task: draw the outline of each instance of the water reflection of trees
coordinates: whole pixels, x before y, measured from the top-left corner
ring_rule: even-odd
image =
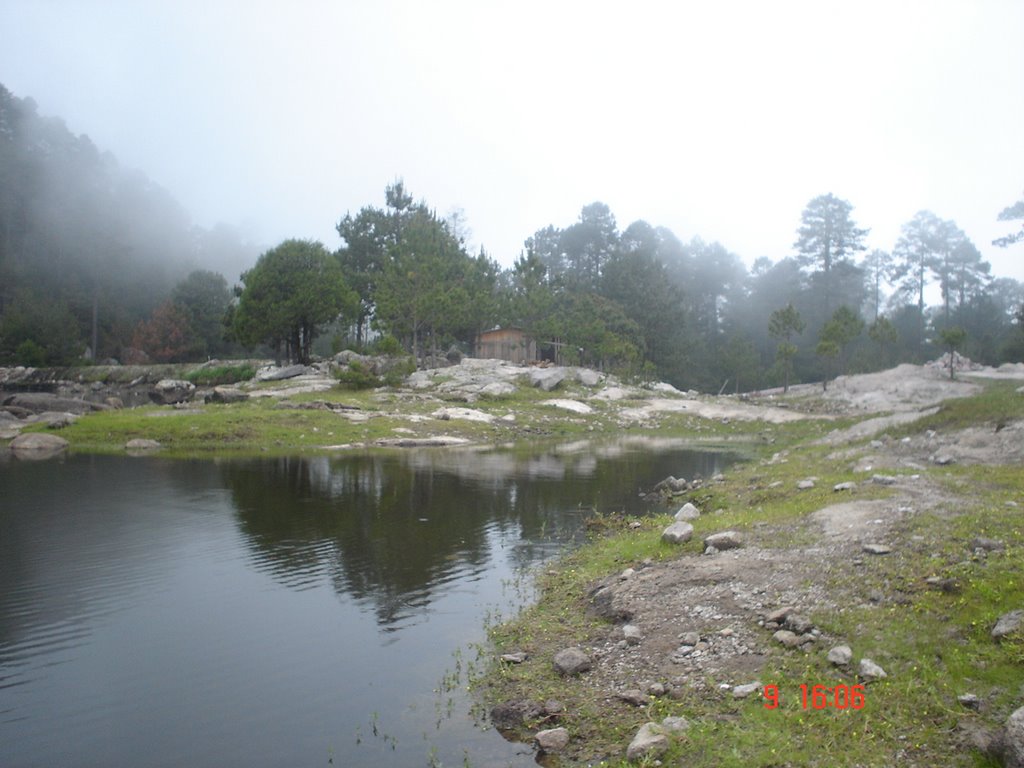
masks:
[[[366,454],[326,458],[286,458],[221,464],[223,476],[233,495],[241,530],[250,545],[256,565],[293,589],[304,589],[329,579],[337,593],[371,604],[382,626],[389,629],[426,610],[434,594],[456,580],[474,579],[501,546],[513,564],[527,564],[549,549],[533,546],[540,541],[566,541],[579,534],[582,519],[591,509],[643,511],[638,494],[665,475],[716,471],[723,457],[696,452],[585,451],[581,449],[524,453],[505,451],[420,451],[396,455]]]

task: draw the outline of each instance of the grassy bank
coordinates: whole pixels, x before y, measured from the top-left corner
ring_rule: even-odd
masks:
[[[340,446],[363,446],[399,439],[413,440],[444,436],[487,444],[527,441],[607,437],[656,432],[659,437],[686,437],[695,441],[715,443],[775,441],[779,435],[816,435],[836,425],[824,422],[797,422],[783,427],[754,422],[703,419],[683,413],[659,414],[656,423],[625,423],[617,416],[621,403],[590,402],[594,412],[582,415],[550,404],[552,400],[587,396],[590,392],[569,390],[550,394],[524,385],[506,396],[482,398],[471,405],[461,402],[445,402],[400,390],[350,390],[339,386],[329,391],[276,397],[255,397],[235,404],[195,403],[180,407],[150,406],[88,414],[59,432],[77,452],[120,453],[131,439],[153,439],[161,443],[165,455],[178,456],[234,455],[275,453],[308,454],[338,450]],[[439,410],[469,408],[492,419],[489,423],[462,417],[457,411],[438,416]],[[33,425],[24,431],[45,431],[44,425]],[[273,389],[272,382],[258,388]]]
[[[769,710],[760,696],[738,701],[726,692],[707,694],[681,689],[636,708],[592,687],[586,677],[570,682],[554,672],[550,659],[561,648],[598,646],[609,637],[610,624],[587,611],[589,592],[597,581],[646,561],[657,563],[677,559],[681,550],[661,542],[660,532],[671,519],[668,514],[632,523],[617,519],[601,527],[591,542],[538,574],[538,601],[514,619],[490,630],[496,654],[526,650],[530,660],[517,666],[495,662],[473,684],[487,705],[518,699],[560,701],[566,709],[562,718],[533,721],[520,731],[520,738],[558,723],[568,728],[575,747],[558,765],[625,765],[624,749],[641,723],[682,715],[692,724],[661,759],[665,765],[708,766],[994,766],[999,764],[975,746],[975,736],[996,730],[1024,696],[1024,637],[995,643],[989,634],[999,615],[1024,606],[1024,471],[1018,466],[947,466],[922,469],[922,480],[949,500],[932,510],[902,518],[888,536],[899,544],[889,556],[818,563],[816,582],[830,593],[832,607],[809,616],[827,637],[841,638],[855,648],[870,648],[890,676],[868,686],[863,710],[803,708],[800,685],[856,685],[857,675],[826,662],[824,648],[808,653],[771,644],[756,679],[781,691],[782,706]],[[850,456],[806,444],[806,430],[778,428],[761,458],[731,471],[725,481],[690,494],[706,514],[696,521],[694,540],[682,548],[685,555],[699,554],[701,535],[731,527],[749,534],[762,549],[808,547],[821,535],[809,514],[836,502],[833,484],[858,479],[858,499],[884,498],[897,492],[884,485],[864,485],[864,475],[854,476]],[[1024,416],[1024,399],[1008,384],[992,384],[980,396],[951,402],[929,419],[899,430],[900,437],[926,430],[949,431],[971,425],[995,426]],[[970,542],[978,535],[1001,541],[1004,547],[988,553],[975,552]],[[819,478],[813,490],[797,491],[796,481],[811,475]],[[957,698],[968,693],[978,696],[978,709],[966,708]],[[708,687],[715,691],[720,680],[708,679]]]

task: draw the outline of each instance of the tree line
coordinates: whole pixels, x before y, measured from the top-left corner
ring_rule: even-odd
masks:
[[[1024,360],[1024,286],[1014,279],[995,277],[978,249],[955,223],[923,210],[906,223],[891,250],[866,250],[867,229],[855,221],[853,205],[829,193],[813,198],[795,220],[793,254],[774,262],[762,256],[749,267],[720,243],[680,239],[671,230],[638,220],[621,229],[607,204],[592,202],[567,226],[546,225],[529,236],[513,265],[504,269],[483,249],[470,254],[461,218],[441,216],[397,181],[386,188],[383,202],[339,217],[337,248],[296,238],[265,251],[234,287],[212,265],[253,253],[233,232],[192,227],[177,202],[142,175],[125,170],[83,136],[74,137],[60,121],[39,116],[31,99],[18,100],[0,86],[0,363],[53,365],[114,356],[123,362],[192,360],[257,351],[302,362],[343,348],[402,350],[419,358],[442,354],[454,345],[468,353],[481,332],[497,326],[518,328],[540,345],[556,345],[560,360],[706,391],[737,391],[809,380],[826,381],[838,374],[930,359],[951,347],[982,363]],[[996,214],[1004,222],[1024,222],[1024,199]],[[995,241],[1007,248],[1024,239],[1024,228]],[[927,305],[934,284],[942,303]]]
[[[758,258],[751,269],[719,243],[680,240],[668,229],[637,220],[621,231],[610,208],[599,201],[583,207],[577,221],[562,229],[549,224],[529,237],[514,265],[504,270],[484,252],[469,254],[457,220],[440,218],[424,201],[416,202],[400,180],[386,189],[384,207],[368,206],[344,216],[336,226],[342,245],[332,254],[318,242],[289,241],[266,253],[242,279],[232,328],[245,343],[283,344],[294,359],[309,359],[312,335],[333,321],[335,343],[364,348],[375,333],[419,358],[456,346],[468,352],[481,331],[498,326],[519,328],[537,344],[556,343],[561,360],[704,390],[740,390],[807,380],[827,381],[839,373],[877,369],[900,361],[923,362],[951,347],[987,364],[1024,359],[1024,285],[1014,279],[993,277],[979,250],[955,224],[923,210],[905,225],[891,252],[865,249],[867,230],[855,223],[852,205],[830,193],[811,199],[799,218],[792,255],[776,262]],[[280,271],[288,252],[293,264],[316,263],[308,272],[319,276],[302,289],[287,282]],[[1001,220],[1024,219],[1019,202],[998,215]],[[938,285],[942,305],[926,305],[926,288]],[[276,298],[260,285],[289,286]],[[323,309],[317,320],[301,314],[313,306]],[[1008,246],[1023,237],[1016,232],[998,242]],[[279,320],[274,313],[294,304]]]

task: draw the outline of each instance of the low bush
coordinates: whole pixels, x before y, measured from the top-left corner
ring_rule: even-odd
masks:
[[[185,375],[186,380],[198,386],[213,386],[236,383],[252,379],[256,373],[254,366],[246,364],[241,365],[208,367],[199,368]]]

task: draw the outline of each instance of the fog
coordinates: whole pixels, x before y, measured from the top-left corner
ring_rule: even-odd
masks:
[[[1019,44],[1024,4],[1005,2],[623,4],[579,3],[497,5],[474,3],[53,2],[6,0],[0,6],[0,81],[18,97],[33,97],[43,115],[58,115],[129,169],[138,169],[177,201],[190,224],[211,228],[224,221],[245,241],[268,247],[288,237],[320,238],[330,249],[340,245],[334,226],[345,212],[382,203],[384,187],[397,177],[439,212],[462,208],[474,242],[507,267],[519,253],[524,239],[545,225],[569,226],[585,203],[602,199],[623,223],[642,218],[682,236],[717,241],[746,260],[791,256],[802,209],[813,196],[832,192],[854,205],[857,222],[870,230],[867,247],[891,249],[903,224],[922,208],[956,221],[1000,275],[1024,279],[1020,250],[992,248],[991,241],[1014,228],[995,216],[1024,190],[1024,53]]]

